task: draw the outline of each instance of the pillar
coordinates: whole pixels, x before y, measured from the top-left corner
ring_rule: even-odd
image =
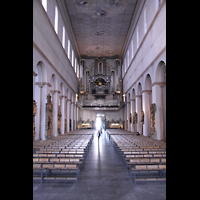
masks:
[[[155,133],[153,137],[155,139],[159,140],[163,140],[165,139],[164,134],[164,113],[163,96],[163,87],[165,84],[165,82],[154,82],[152,85],[152,103],[155,103],[156,105],[155,122]]]
[[[54,137],[58,136],[58,128],[57,123],[58,107],[59,95],[60,91],[56,90],[51,90],[50,92],[52,93],[53,105],[53,136],[56,136]]]
[[[135,132],[135,125],[133,123],[133,117],[135,110],[135,99],[132,99],[130,100],[131,104],[131,110],[130,108],[131,112],[132,119],[131,128],[131,132]]]
[[[142,105],[144,113],[144,118],[143,131],[143,135],[146,136],[150,136],[150,113],[151,97],[151,90],[143,90],[142,93],[142,97],[143,103]],[[140,120],[141,122],[141,117]]]
[[[75,131],[76,129],[76,103],[74,103],[74,127],[73,127]]]
[[[127,115],[128,125],[128,129],[126,130],[130,131],[131,130],[130,125],[130,115],[131,111],[130,106],[130,102],[127,102]]]
[[[71,117],[70,115],[71,123],[71,131],[73,131],[73,123],[74,109],[74,104],[73,106],[74,102],[71,102]]]
[[[48,83],[43,83],[43,85],[41,89],[41,94],[42,98],[41,99],[41,139],[44,140],[46,139],[45,131],[46,115],[46,111],[47,95],[47,91],[49,86],[52,86]]]
[[[67,118],[66,116],[67,120],[67,132],[70,132],[70,125],[69,127],[70,123],[70,119],[71,113],[70,115],[71,111],[71,107],[70,109],[71,105],[71,100],[69,99],[67,99],[66,103],[67,101],[67,110],[66,114]]]
[[[141,124],[140,120],[141,122],[140,118],[141,120],[141,108],[142,100],[141,102],[142,96],[143,95],[137,95],[135,96],[136,102],[136,107],[137,119],[137,123],[135,125],[137,129],[136,131],[140,133],[141,135],[142,133],[142,129]]]

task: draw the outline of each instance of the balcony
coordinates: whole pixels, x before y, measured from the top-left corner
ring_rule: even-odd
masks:
[[[106,100],[100,99],[98,100],[82,100],[80,103],[80,107],[81,105],[82,109],[86,108],[84,109],[97,110],[118,110],[122,105],[123,107],[123,102],[121,102],[117,99],[118,100]]]

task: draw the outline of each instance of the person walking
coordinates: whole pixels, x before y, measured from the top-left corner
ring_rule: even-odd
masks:
[[[99,141],[99,137],[101,136],[101,133],[99,129],[98,132],[98,139]]]

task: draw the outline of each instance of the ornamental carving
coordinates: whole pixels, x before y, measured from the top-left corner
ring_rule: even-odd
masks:
[[[130,123],[132,123],[132,114],[130,112]]]
[[[45,130],[47,137],[47,138],[51,138],[52,134],[53,122],[53,105],[51,100],[51,96],[49,93],[47,96],[46,111],[46,123]]]
[[[35,104],[37,104],[35,100],[33,100],[33,142],[35,139],[35,134],[36,136],[35,127],[35,116],[37,113],[37,105]]]
[[[62,118],[61,110],[61,106],[58,106],[58,113],[57,117],[58,115],[57,122],[58,130],[58,134],[61,134],[61,116]]]
[[[134,112],[133,119],[133,124],[136,124],[137,122],[137,114],[138,113]]]
[[[151,116],[151,133],[155,133],[155,118],[156,108],[156,104],[154,103],[155,104],[151,104],[150,108]]]
[[[141,122],[144,123],[144,111],[142,111],[141,116]]]

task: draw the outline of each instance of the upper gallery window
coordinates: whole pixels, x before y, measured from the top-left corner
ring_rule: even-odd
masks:
[[[70,40],[68,38],[68,58],[70,58]]]
[[[137,25],[137,49],[139,46],[139,27]]]
[[[146,11],[146,6],[144,9],[144,33],[146,33],[147,29],[147,24]]]
[[[56,5],[55,8],[55,19],[54,28],[56,33],[58,34],[58,10]]]
[[[65,27],[63,25],[63,30],[62,43],[63,48],[65,49]]]
[[[47,12],[47,0],[42,0],[42,4],[46,12]]]

